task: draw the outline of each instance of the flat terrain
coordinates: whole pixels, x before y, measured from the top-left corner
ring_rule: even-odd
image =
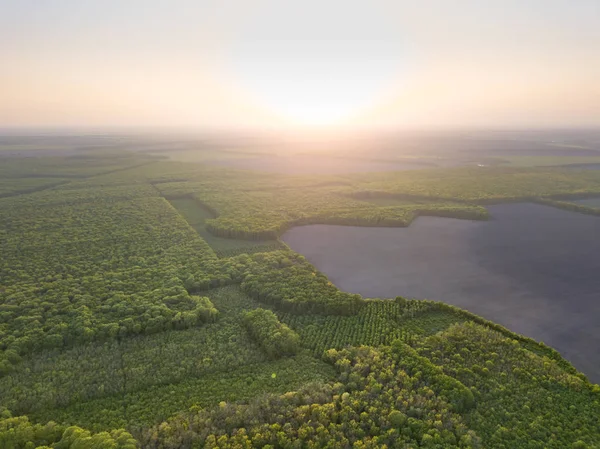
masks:
[[[593,380],[600,381],[600,303],[597,296],[600,291],[600,239],[600,218],[577,214],[534,204],[512,204],[488,207],[493,218],[488,223],[422,216],[405,229],[350,227],[315,225],[291,229],[282,238],[293,249],[303,254],[332,280],[342,290],[370,297],[393,297],[399,292],[406,296],[444,301],[466,309],[502,324],[513,330],[553,346]]]
[[[151,449],[271,447],[436,447],[463,449],[520,447],[593,448],[600,442],[600,386],[591,384],[555,347],[593,379],[598,358],[597,253],[598,210],[568,201],[600,196],[600,171],[545,167],[546,157],[585,160],[597,137],[577,135],[477,139],[465,136],[378,136],[319,141],[233,135],[196,136],[12,136],[0,140],[0,448],[72,448]],[[523,167],[509,167],[505,157],[519,156],[519,148],[539,152]],[[299,236],[297,250],[317,255],[309,260],[283,243],[281,235]],[[530,200],[541,205],[487,205]],[[540,155],[556,140],[551,156]],[[256,164],[242,171],[239,163]],[[460,304],[479,316],[450,304]]]
[[[295,156],[268,156],[249,158],[242,158],[218,159],[206,161],[207,163],[240,169],[292,174],[333,174],[412,170],[435,167],[435,164],[422,161],[376,161],[308,155],[297,155]]]
[[[223,257],[232,256],[237,254],[269,251],[283,248],[283,245],[277,240],[272,240],[254,241],[235,239],[229,239],[213,236],[206,228],[206,221],[215,218],[214,214],[196,200],[192,198],[183,197],[179,198],[170,199],[171,204],[212,248],[218,256]]]

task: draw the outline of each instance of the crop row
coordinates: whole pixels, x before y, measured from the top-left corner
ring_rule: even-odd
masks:
[[[598,438],[597,419],[599,411],[598,393],[586,388],[569,388],[571,384],[584,384],[577,377],[566,375],[555,363],[524,350],[518,343],[484,327],[463,324],[450,328],[445,336],[433,337],[418,351],[398,341],[387,347],[364,347],[328,351],[327,358],[337,367],[339,383],[305,388],[295,393],[258,399],[246,404],[223,406],[184,413],[141,434],[140,439],[144,448],[175,448],[183,445],[224,448],[300,444],[317,447],[336,442],[341,446],[372,447],[377,445],[427,447],[495,448],[512,447],[593,447]],[[461,362],[456,359],[465,343],[477,353],[494,360],[492,368],[470,369],[471,377],[458,379]],[[514,359],[516,374],[507,375],[500,367]],[[519,381],[510,381],[509,388],[503,388],[503,382],[512,376]],[[442,352],[446,358],[442,361],[432,351]],[[536,376],[544,376],[546,384],[537,381]],[[476,366],[475,357],[466,366]]]
[[[246,331],[242,319],[244,313],[257,307],[255,303],[240,292],[239,288],[233,286],[208,292],[211,302],[220,309],[219,319],[199,327],[194,326],[184,330],[172,330],[149,335],[132,335],[127,338],[82,344],[66,349],[57,348],[42,349],[36,353],[26,357],[10,372],[0,379],[0,403],[19,413],[40,413],[44,410],[68,406],[79,401],[85,402],[112,396],[136,393],[157,385],[173,385],[186,380],[265,361],[267,357]]]
[[[389,345],[392,341],[399,339],[407,343],[413,343],[418,334],[400,325],[400,321],[405,317],[413,316],[429,309],[430,305],[417,301],[409,301],[400,299],[399,301],[385,300],[368,300],[356,315],[348,316],[335,316],[282,314],[282,320],[290,324],[301,336],[303,345],[311,349],[316,356],[322,356],[324,351],[331,348],[340,349],[351,346],[367,345],[372,346]]]
[[[196,284],[207,286],[220,283],[222,269],[215,254],[176,211],[163,198],[144,198],[130,201],[103,201],[85,202],[74,205],[47,205],[14,207],[9,214],[0,215],[0,240],[3,250],[0,273],[0,372],[9,371],[19,355],[54,347],[59,347],[144,333],[149,334],[176,328],[187,327],[212,320],[212,306],[189,295],[184,281],[192,277]]]

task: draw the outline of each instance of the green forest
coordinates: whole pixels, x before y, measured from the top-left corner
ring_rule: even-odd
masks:
[[[553,167],[461,167],[392,172],[327,175],[289,175],[238,170],[201,163],[175,162],[145,152],[109,151],[74,156],[0,157],[0,449],[322,448],[600,448],[600,389],[552,348],[471,313],[441,302],[404,298],[366,298],[339,290],[322,272],[280,240],[282,233],[294,226],[313,224],[404,227],[424,215],[488,221],[486,205],[504,202],[534,202],[579,213],[600,215],[600,209],[571,201],[600,196],[600,171]]]

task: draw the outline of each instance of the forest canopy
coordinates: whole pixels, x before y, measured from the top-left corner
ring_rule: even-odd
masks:
[[[13,449],[264,447],[596,448],[600,446],[600,387],[591,383],[554,349],[466,311],[440,302],[403,298],[367,298],[339,290],[324,274],[278,239],[288,227],[313,223],[361,226],[408,226],[419,214],[475,220],[488,220],[487,203],[525,200],[594,215],[599,209],[572,203],[572,199],[600,195],[600,172],[558,168],[466,167],[382,173],[295,176],[235,170],[208,165],[167,161],[142,153],[118,152],[109,155],[91,154],[87,158],[48,156],[0,164],[0,374],[0,448]]]

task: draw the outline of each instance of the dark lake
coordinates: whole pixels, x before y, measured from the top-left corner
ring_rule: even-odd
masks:
[[[488,207],[493,219],[484,222],[432,217],[419,217],[409,228],[376,228],[315,225],[294,228],[284,234],[283,239],[292,249],[303,254],[341,289],[368,297],[387,297],[402,296],[438,300],[453,304],[501,324],[514,331],[551,345],[596,383],[600,382],[600,217],[578,214],[545,206],[530,204],[507,204]]]

